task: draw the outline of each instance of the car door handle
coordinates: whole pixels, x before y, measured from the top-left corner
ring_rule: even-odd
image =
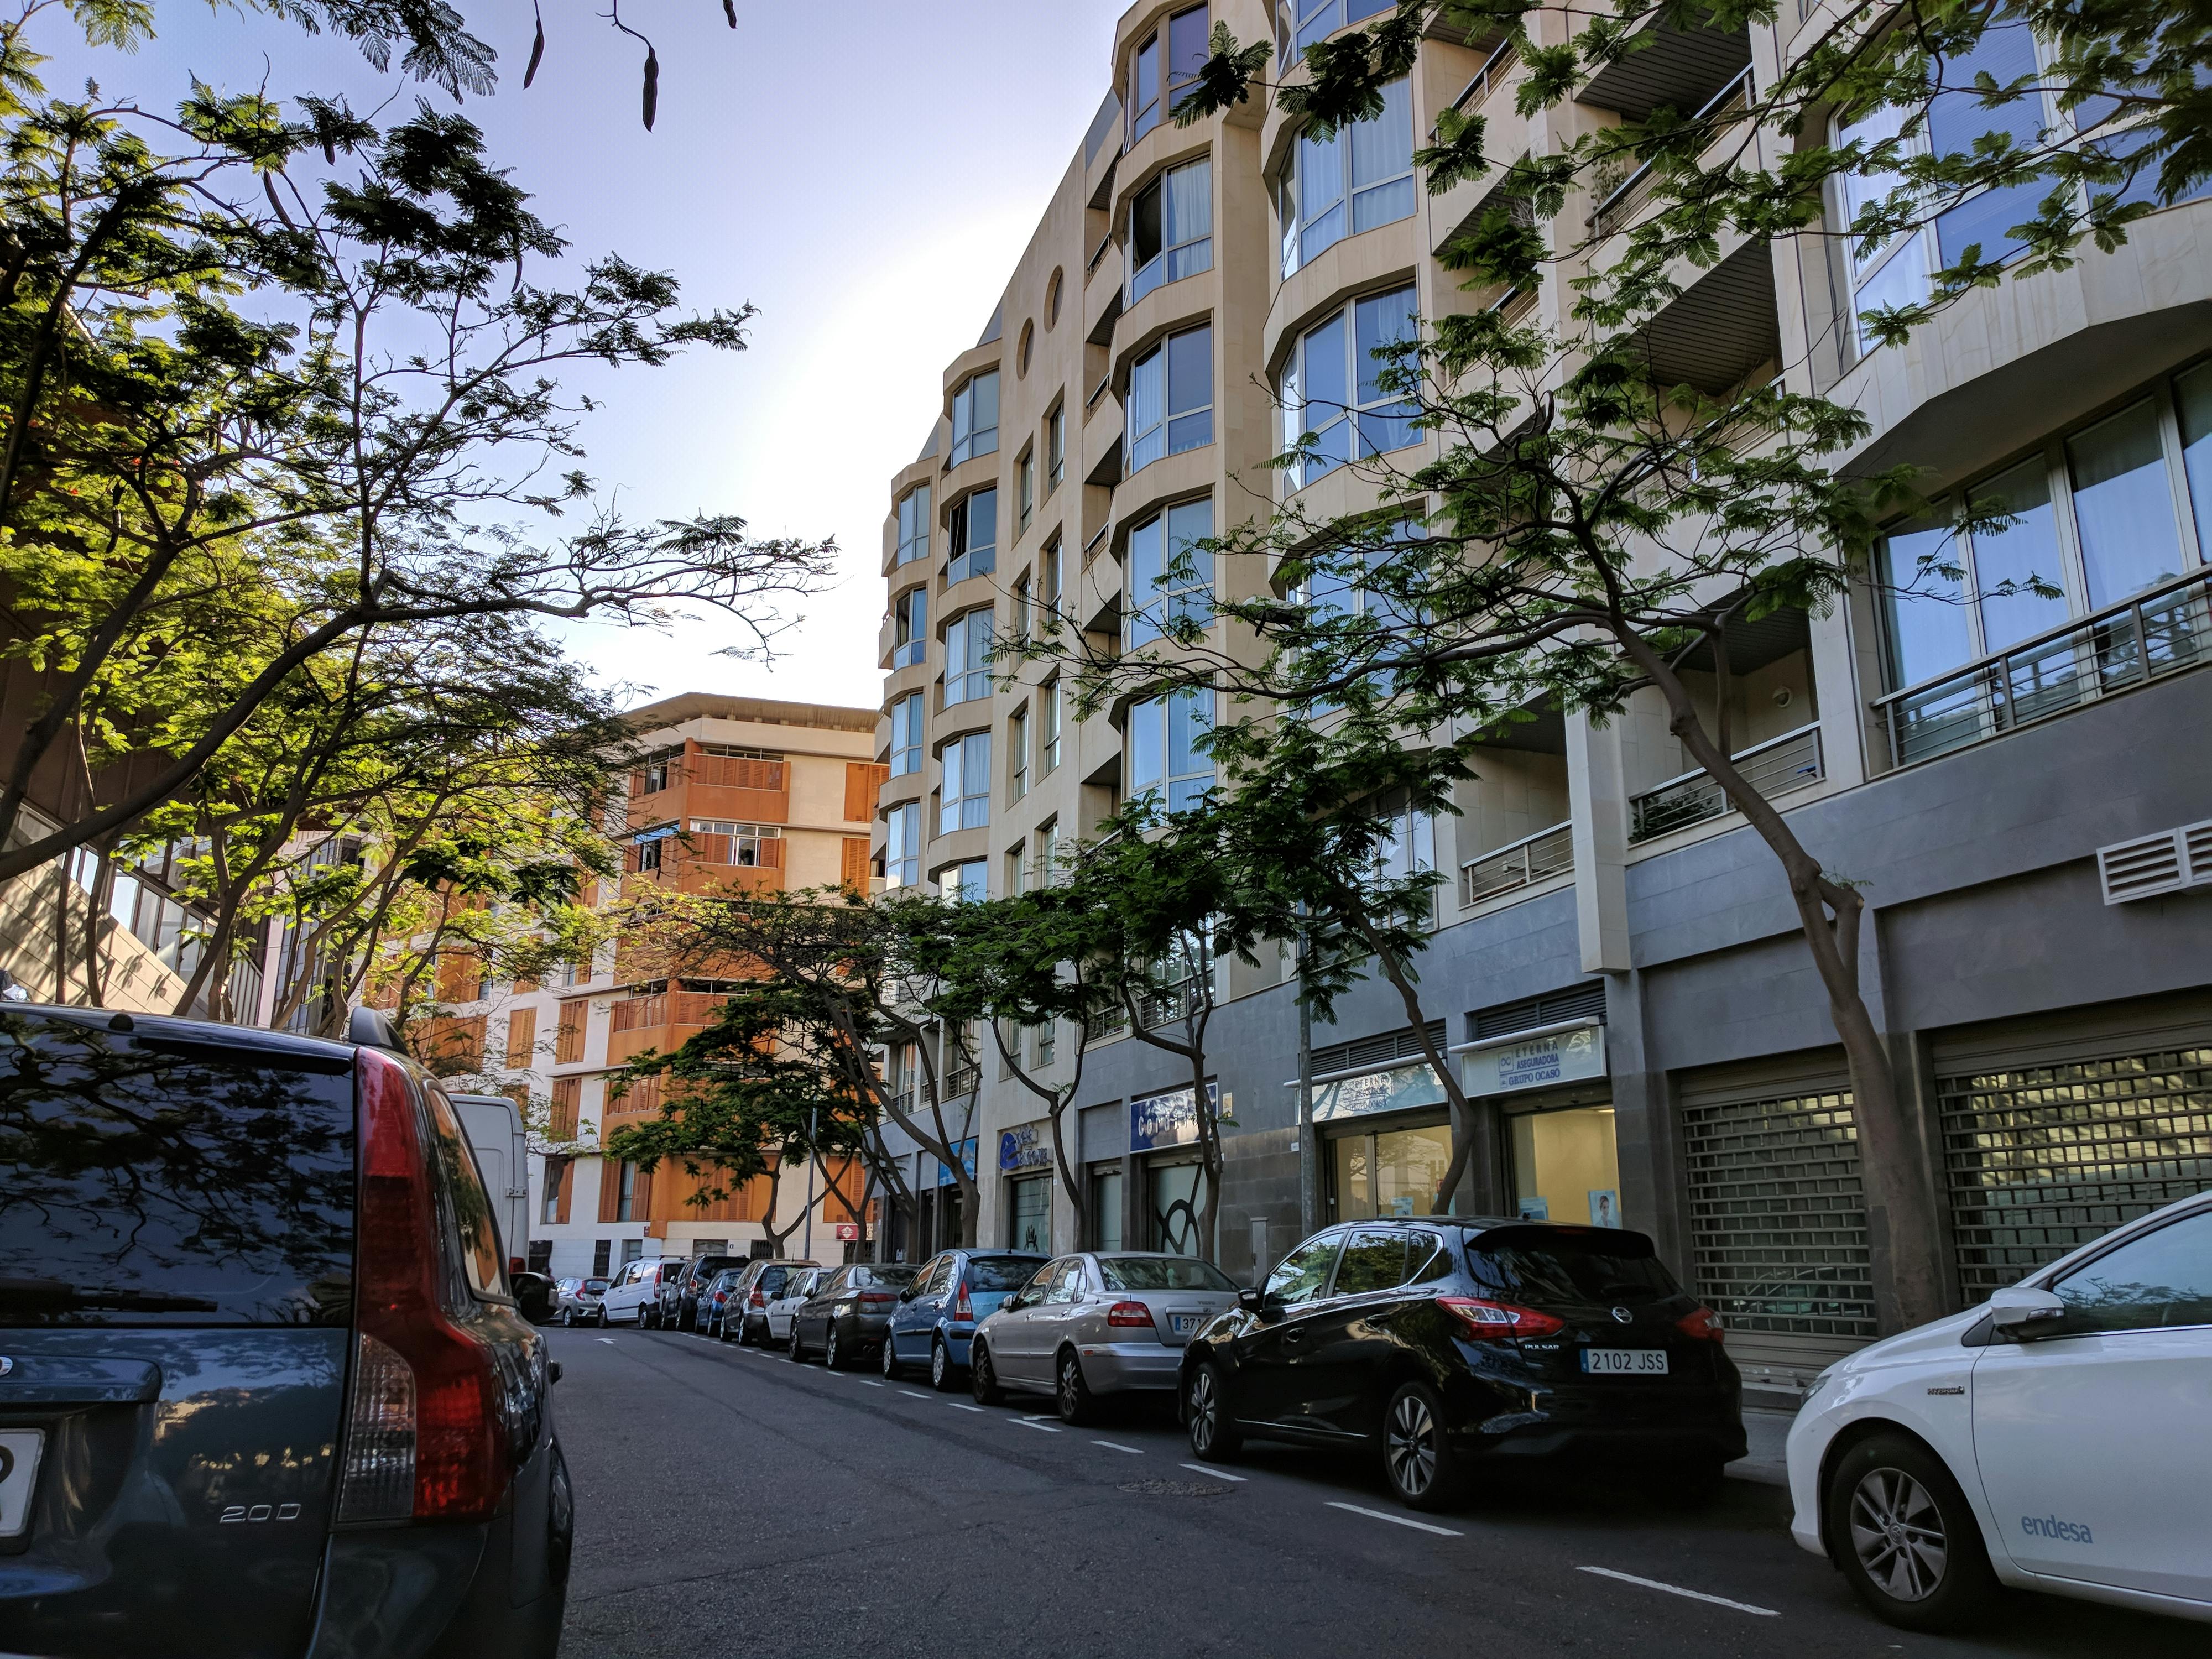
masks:
[[[1304,1327],[1294,1327],[1285,1333],[1284,1340],[1286,1346],[1298,1346],[1304,1342],[1307,1334]]]

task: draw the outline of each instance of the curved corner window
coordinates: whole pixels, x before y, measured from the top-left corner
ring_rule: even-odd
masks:
[[[1210,157],[1169,170],[1135,197],[1131,205],[1129,302],[1132,306],[1158,288],[1208,270],[1212,264],[1212,203]]]
[[[884,853],[884,877],[888,888],[911,887],[919,884],[922,835],[921,807],[919,802],[907,802],[891,808],[886,814],[886,836]]]
[[[1414,289],[1411,285],[1359,300],[1300,337],[1279,387],[1282,447],[1287,450],[1310,431],[1317,438],[1316,452],[1289,475],[1291,488],[1302,488],[1338,466],[1419,443],[1415,403],[1386,393],[1380,379],[1389,365],[1389,349],[1419,337]]]
[[[988,607],[972,611],[953,618],[946,629],[945,653],[945,704],[949,705],[990,696],[993,689],[988,661],[993,645],[993,612]]]
[[[1308,46],[1346,26],[1393,9],[1397,0],[1278,0],[1278,52],[1286,67],[1299,61]]]
[[[1131,798],[1148,793],[1158,795],[1170,812],[1191,810],[1201,805],[1217,781],[1213,762],[1202,745],[1212,728],[1213,693],[1187,689],[1140,702],[1130,708],[1125,734],[1127,792]]]
[[[1131,366],[1126,471],[1132,474],[1164,456],[1208,445],[1212,441],[1212,369],[1211,330],[1209,324],[1170,336]]]
[[[929,486],[922,484],[902,497],[897,505],[897,534],[896,565],[902,566],[922,558],[929,550],[932,493]]]
[[[890,665],[893,671],[919,665],[925,659],[928,630],[928,596],[927,588],[916,587],[899,595],[894,604],[894,641]]]
[[[1155,128],[1197,75],[1208,57],[1209,17],[1207,6],[1201,4],[1174,15],[1164,29],[1147,37],[1133,57],[1127,106],[1129,112],[1129,142],[1133,143]]]
[[[921,771],[924,731],[924,699],[918,691],[899,700],[891,705],[889,775],[896,777]]]
[[[939,796],[939,835],[988,826],[991,772],[991,735],[988,732],[972,733],[948,743],[940,753],[942,773]]]
[[[1209,623],[1213,590],[1212,555],[1194,546],[1214,533],[1211,496],[1176,504],[1131,529],[1127,549],[1124,630],[1125,647],[1132,649],[1163,636],[1166,628],[1186,617]]]
[[[1286,278],[1338,240],[1413,216],[1417,202],[1413,165],[1413,138],[1410,81],[1402,77],[1383,87],[1384,110],[1370,119],[1342,126],[1326,139],[1302,133],[1286,162],[1277,193],[1282,234],[1282,275]]]
[[[952,439],[949,465],[957,465],[971,459],[994,453],[998,447],[1000,386],[998,371],[992,370],[972,376],[954,394],[952,413]]]
[[[946,578],[948,586],[971,576],[994,571],[997,523],[997,488],[994,486],[975,491],[952,507],[950,525],[950,555]]]

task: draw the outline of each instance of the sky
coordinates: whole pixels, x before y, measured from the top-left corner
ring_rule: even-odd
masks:
[[[646,133],[638,117],[643,47],[612,30],[600,4],[544,0],[547,54],[530,89],[520,85],[532,37],[527,5],[456,0],[500,55],[498,90],[464,104],[489,147],[580,258],[610,251],[678,276],[689,307],[757,307],[744,354],[701,353],[659,369],[568,376],[603,406],[584,425],[585,468],[633,519],[735,512],[761,534],[836,540],[842,551],[834,586],[799,603],[769,665],[716,656],[737,632],[705,617],[663,633],[590,625],[569,629],[572,648],[632,706],[691,690],[873,707],[879,698],[880,538],[890,476],[921,452],[939,401],[943,365],[980,337],[1030,231],[1104,95],[1113,23],[1128,0],[735,0],[740,28],[732,33],[713,0],[629,0],[623,21],[652,38],[661,65],[656,130]],[[348,94],[356,109],[444,96],[371,69],[350,44],[192,0],[157,0],[157,40],[128,60],[46,33],[48,88],[60,93],[88,74],[149,106],[173,105],[193,75],[226,89]]]

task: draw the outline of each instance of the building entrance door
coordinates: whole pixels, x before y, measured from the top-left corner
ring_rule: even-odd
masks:
[[[1044,1255],[1051,1254],[1051,1185],[1053,1177],[1048,1175],[1018,1178],[1009,1181],[1009,1227],[1008,1249]]]
[[[1433,1212],[1436,1192],[1450,1162],[1451,1136],[1448,1125],[1437,1124],[1343,1134],[1330,1139],[1331,1220],[1352,1220],[1425,1215]]]
[[[1605,1105],[1517,1114],[1508,1118],[1508,1139],[1516,1212],[1522,1218],[1613,1227],[1627,1225],[1622,1215],[1613,1108]]]
[[[1151,1165],[1147,1171],[1147,1186],[1150,1249],[1195,1257],[1200,1252],[1201,1212],[1205,1200],[1203,1166],[1195,1161]]]

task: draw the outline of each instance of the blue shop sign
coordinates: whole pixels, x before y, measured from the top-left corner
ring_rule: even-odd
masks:
[[[1448,1097],[1441,1080],[1425,1061],[1338,1080],[1315,1088],[1314,1118],[1318,1122],[1384,1112],[1444,1104]]]
[[[971,1137],[958,1143],[955,1150],[965,1171],[972,1181],[975,1174],[980,1138]],[[937,1187],[950,1187],[957,1184],[951,1169],[940,1160],[938,1165]]]
[[[999,1142],[999,1168],[1002,1172],[1013,1173],[1028,1170],[1050,1169],[1054,1164],[1048,1121],[1013,1127],[1002,1132]]]
[[[1136,1153],[1198,1142],[1199,1135],[1192,1089],[1183,1088],[1129,1101],[1130,1151]],[[1206,1085],[1209,1109],[1218,1112],[1219,1102],[1218,1084]]]

